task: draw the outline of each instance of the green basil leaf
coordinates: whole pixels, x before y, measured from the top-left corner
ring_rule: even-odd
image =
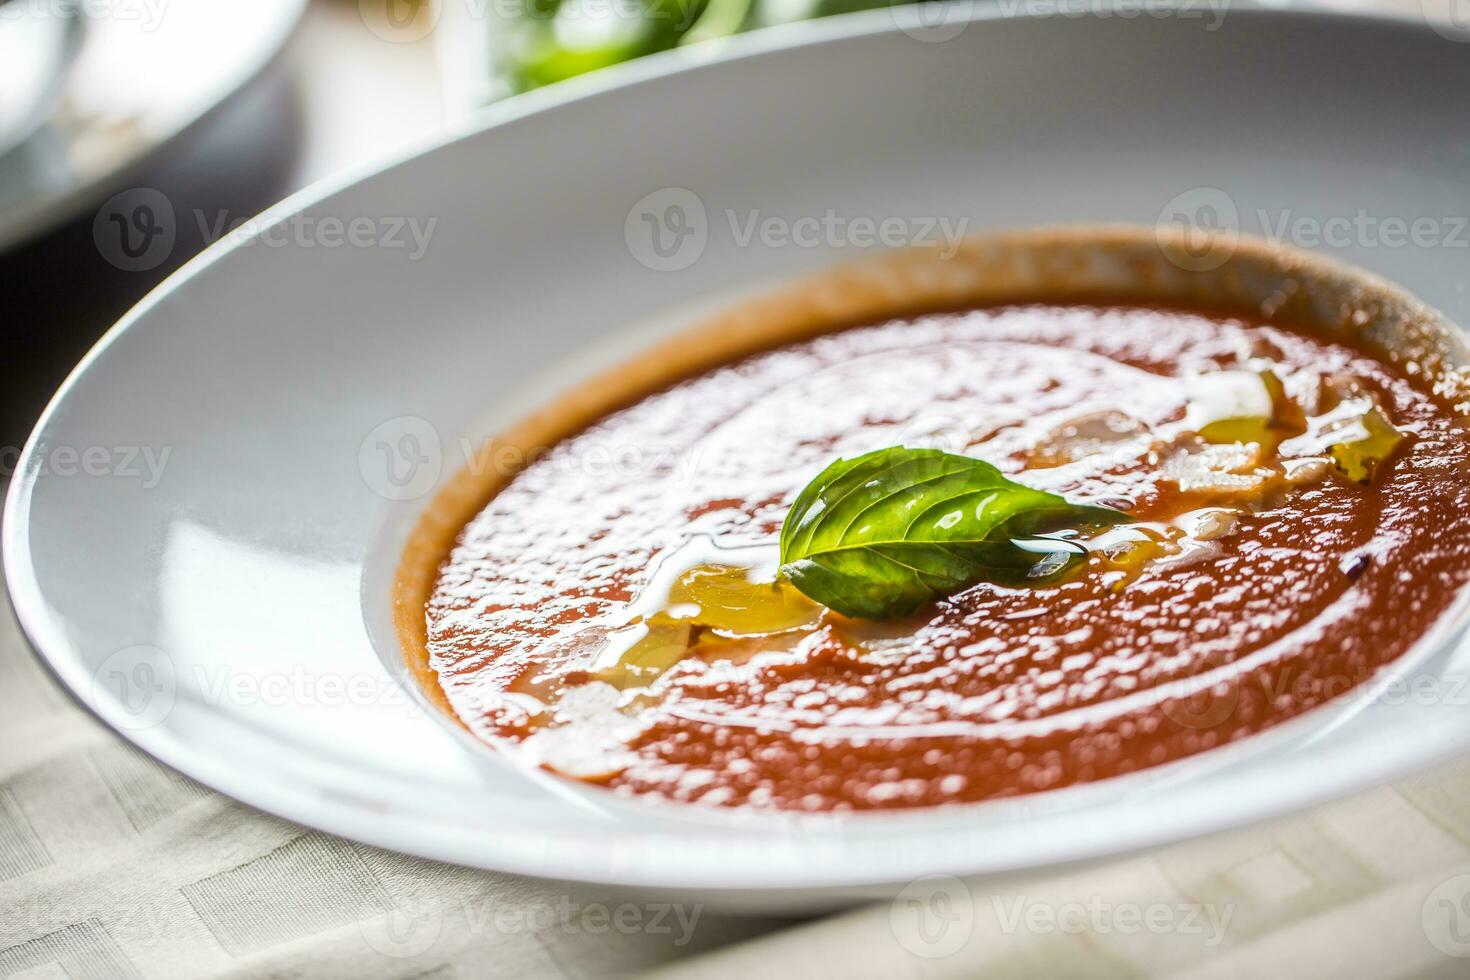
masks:
[[[784,521],[780,538],[781,574],[809,597],[845,615],[873,619],[904,615],[983,580],[1016,585],[1054,580],[1085,554],[1081,546],[1061,538],[1039,538],[1034,536],[1113,525],[1130,519],[1111,508],[1071,503],[1061,496],[1018,484],[984,461],[935,449],[892,447],[832,463],[801,491]]]

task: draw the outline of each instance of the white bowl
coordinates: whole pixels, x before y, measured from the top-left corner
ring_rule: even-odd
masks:
[[[406,529],[470,447],[523,411],[727,298],[855,254],[838,235],[815,247],[738,240],[749,219],[842,216],[967,219],[967,231],[1053,222],[1213,218],[1258,232],[1341,215],[1436,220],[1439,235],[1393,247],[1360,231],[1328,253],[1402,284],[1456,323],[1470,321],[1470,299],[1453,219],[1464,210],[1469,169],[1461,148],[1470,48],[1408,21],[1232,9],[1212,31],[1209,17],[999,17],[923,26],[908,9],[845,17],[637,64],[493,107],[472,130],[356,182],[311,190],[270,213],[273,228],[220,243],[169,280],[112,330],[67,381],[27,446],[4,512],[4,564],[22,627],[62,682],[101,718],[164,763],[253,806],[347,837],[467,865],[690,895],[732,906],[814,906],[930,873],[1004,873],[1111,854],[1260,819],[1387,779],[1470,746],[1470,711],[1463,687],[1470,651],[1448,641],[1421,648],[1394,669],[1438,686],[1436,697],[1405,696],[1383,686],[1231,748],[1134,776],[996,804],[838,819],[754,816],[624,801],[521,770],[468,739],[406,684],[387,609],[389,582]],[[652,252],[642,216],[669,217],[680,203],[697,232]],[[407,220],[431,232],[420,255]]]

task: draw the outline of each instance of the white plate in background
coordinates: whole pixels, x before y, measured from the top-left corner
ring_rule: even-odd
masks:
[[[177,142],[259,74],[288,41],[305,5],[305,0],[262,0],[226,5],[214,0],[118,0],[110,3],[83,3],[80,49],[66,71],[47,120],[21,144],[0,155],[0,252],[50,230],[104,197],[155,156]],[[37,0],[11,0],[17,10]]]

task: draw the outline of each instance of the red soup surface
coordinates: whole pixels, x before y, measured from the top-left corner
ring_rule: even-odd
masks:
[[[909,807],[1014,796],[1137,771],[1236,741],[1345,694],[1409,649],[1451,605],[1470,574],[1470,483],[1463,423],[1450,408],[1377,359],[1312,333],[1195,312],[1137,307],[1029,305],[923,316],[838,332],[753,355],[673,385],[562,439],[516,473],[464,529],[442,565],[426,608],[428,661],[449,707],[470,731],[552,770],[627,793],[724,806],[810,811]],[[1086,538],[1087,558],[1063,580],[1027,589],[980,583],[897,622],[847,619],[775,581],[778,531],[796,493],[832,460],[891,445],[928,446],[982,458],[1027,485],[1124,510],[1136,523]]]

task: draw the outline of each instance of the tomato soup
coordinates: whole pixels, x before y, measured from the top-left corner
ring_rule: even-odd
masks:
[[[423,666],[445,705],[470,732],[555,772],[630,794],[708,805],[799,811],[840,811],[923,806],[1016,796],[1135,772],[1238,741],[1342,696],[1402,655],[1447,612],[1470,573],[1470,453],[1461,416],[1424,378],[1316,328],[1200,309],[1136,302],[1034,302],[897,317],[791,340],[678,379],[571,429],[513,467],[436,561],[420,616]],[[1083,556],[1067,574],[1029,584],[980,581],[901,617],[871,621],[842,615],[800,594],[777,576],[777,535],[797,493],[828,463],[886,446],[934,447],[991,462],[1010,480],[1127,515],[1118,526],[1071,535]]]

